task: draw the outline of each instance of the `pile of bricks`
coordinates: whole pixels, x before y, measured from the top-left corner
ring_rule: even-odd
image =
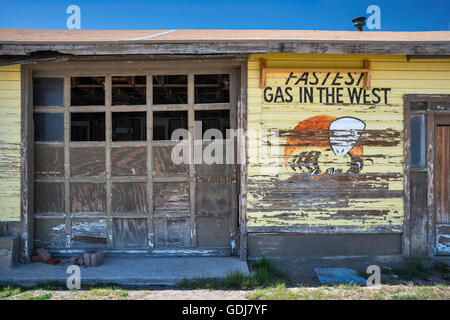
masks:
[[[44,248],[40,248],[39,250],[38,248],[38,254],[33,256],[32,257],[32,262],[43,262],[49,264],[54,265],[58,264],[60,260],[57,258],[52,258],[51,254],[45,249]]]
[[[70,259],[70,264],[74,264],[88,266],[98,266],[102,264],[103,263],[104,255],[102,250],[97,251],[93,250],[86,250],[86,252],[80,256],[78,257],[74,257]]]

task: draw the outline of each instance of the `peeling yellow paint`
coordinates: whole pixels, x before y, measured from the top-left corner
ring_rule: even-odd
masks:
[[[248,63],[248,190],[247,194],[249,231],[262,227],[293,228],[307,232],[318,230],[329,232],[402,232],[404,212],[403,189],[404,180],[403,153],[403,95],[408,94],[450,94],[450,59],[416,60],[407,61],[406,56],[364,55],[296,54],[251,54]],[[298,100],[300,85],[286,84],[291,72],[266,73],[266,87],[279,88],[283,94],[288,86],[293,98],[275,102],[264,97],[264,90],[260,88],[260,59],[265,59],[267,68],[361,68],[365,59],[371,62],[371,88],[389,88],[386,104],[384,100],[377,104],[319,103],[320,94],[313,90],[313,103]],[[355,118],[365,124],[363,132],[347,155],[334,154],[325,147],[332,133],[322,139],[324,146],[316,147],[308,145],[308,139],[317,139],[318,135],[298,129],[306,138],[294,139],[296,126],[309,119],[327,114],[331,120],[341,118]],[[297,141],[292,154],[302,163],[299,170],[294,164],[291,168],[285,163],[285,147],[293,141]],[[314,168],[302,164],[308,161],[300,157],[310,156],[318,153],[316,165],[321,169],[319,173],[314,174]],[[356,165],[365,164],[355,172],[348,169],[354,159],[359,159]],[[327,73],[317,73],[317,79],[324,80]],[[352,84],[348,87],[358,88],[363,85]],[[322,87],[331,88],[330,82]],[[303,73],[296,72],[298,77]]]
[[[9,66],[5,67],[0,67],[0,182],[0,221],[20,221],[20,154],[21,120],[21,89],[20,78],[21,80],[20,66]]]

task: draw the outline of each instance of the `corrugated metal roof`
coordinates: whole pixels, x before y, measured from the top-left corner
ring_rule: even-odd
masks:
[[[210,42],[233,41],[330,41],[379,42],[450,42],[450,31],[408,32],[360,31],[326,31],[304,30],[167,30],[48,30],[0,28],[0,43],[92,43],[125,42],[135,43],[150,42],[158,43],[183,42]]]

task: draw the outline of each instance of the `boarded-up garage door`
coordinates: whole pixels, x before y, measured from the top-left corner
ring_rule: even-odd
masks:
[[[237,71],[233,70],[195,72],[191,71],[156,74],[142,72],[134,75],[110,73],[94,76],[79,70],[76,77],[69,74],[35,77],[34,82],[35,161],[35,245],[57,251],[96,248],[124,252],[192,254],[231,254],[236,235],[235,164],[207,164],[201,161],[194,163],[194,140],[190,142],[187,150],[189,163],[175,164],[172,160],[172,150],[178,142],[171,139],[175,130],[184,129],[192,136],[201,137],[209,128],[225,136],[227,129],[235,128]],[[224,159],[226,153],[236,153],[234,144],[220,156]],[[200,142],[200,153],[208,146],[207,142]]]

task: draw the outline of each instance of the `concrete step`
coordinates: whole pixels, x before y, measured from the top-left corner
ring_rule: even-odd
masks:
[[[239,271],[246,275],[250,274],[247,263],[235,257],[191,257],[157,258],[117,258],[105,257],[103,265],[95,267],[80,267],[81,273],[81,285],[86,284],[113,284],[138,286],[151,285],[173,285],[184,279],[192,280],[199,278],[225,278],[230,271]],[[30,286],[51,281],[55,281],[65,283],[70,275],[65,272],[70,265],[65,258],[59,265],[50,265],[40,262],[17,266],[7,271],[0,273],[0,284],[12,284],[24,286]]]

